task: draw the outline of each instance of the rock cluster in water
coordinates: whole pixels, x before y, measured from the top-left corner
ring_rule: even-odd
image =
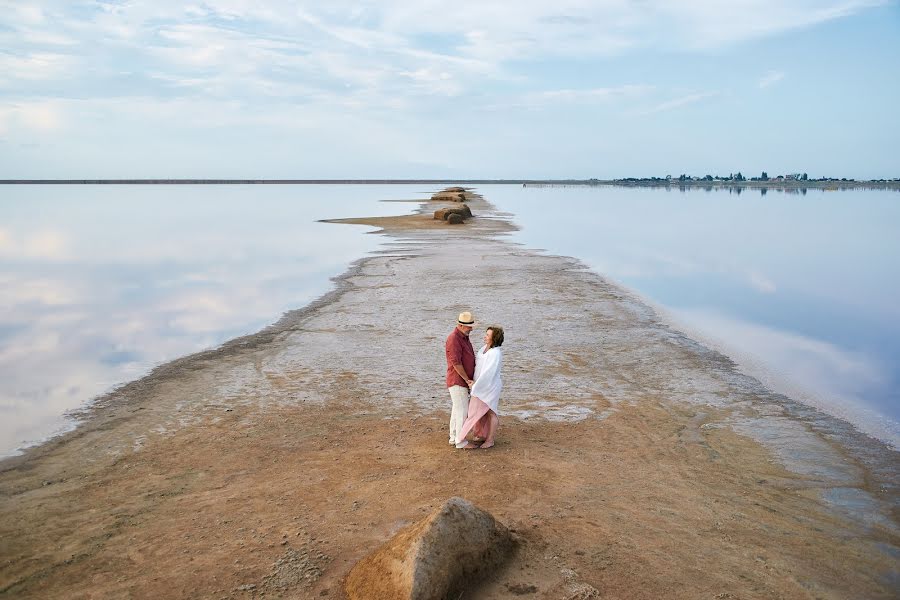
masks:
[[[465,202],[468,198],[466,190],[460,187],[449,187],[432,195],[431,201],[448,201],[458,204],[455,206],[442,208],[434,212],[434,220],[442,220],[450,224],[461,224],[467,219],[473,216],[471,209]]]
[[[458,597],[470,583],[499,566],[507,557],[515,543],[506,527],[496,521],[492,515],[478,508],[463,498],[452,497],[430,515],[400,531],[383,545],[355,565],[346,578],[345,589],[349,600],[439,600]]]

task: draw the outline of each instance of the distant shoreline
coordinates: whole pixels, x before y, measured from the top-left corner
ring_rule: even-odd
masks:
[[[455,184],[487,185],[494,184],[545,186],[594,186],[671,188],[682,189],[692,188],[709,189],[773,189],[792,190],[815,189],[829,190],[848,189],[887,189],[900,191],[900,179],[876,180],[823,179],[815,180],[781,180],[771,179],[766,181],[698,180],[633,179],[634,178],[608,180],[588,179],[584,180],[497,179],[10,179],[0,180],[0,185],[250,185],[332,185],[339,184],[348,185],[409,184],[432,185]]]

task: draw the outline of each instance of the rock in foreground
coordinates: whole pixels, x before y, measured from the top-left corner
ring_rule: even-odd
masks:
[[[514,544],[508,530],[488,513],[459,497],[452,497],[426,518],[402,530],[382,546],[355,565],[346,578],[345,589],[349,600],[442,600],[449,597],[456,598],[466,585],[489,573],[504,561]]]

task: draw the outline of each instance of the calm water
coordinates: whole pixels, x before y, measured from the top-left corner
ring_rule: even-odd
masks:
[[[900,272],[900,192],[864,190],[829,192],[812,190],[805,194],[713,191],[617,188],[486,186],[481,190],[498,208],[513,213],[522,230],[513,236],[516,241],[554,253],[581,258],[589,267],[645,297],[679,327],[726,352],[770,386],[852,422],[865,431],[900,447]]]
[[[211,347],[274,322],[284,311],[303,306],[331,288],[330,278],[345,271],[350,262],[377,248],[379,237],[365,234],[368,228],[316,223],[323,218],[406,213],[410,204],[381,203],[376,200],[428,197],[424,192],[409,186],[255,186],[3,186],[0,190],[0,455],[7,455],[23,444],[38,441],[69,426],[62,414],[114,386],[145,374],[152,366],[183,355]]]
[[[157,364],[257,330],[324,293],[352,261],[377,248],[382,240],[362,228],[316,223],[323,218],[407,213],[412,205],[377,200],[424,198],[431,192],[414,186],[3,186],[0,198],[0,456],[68,427],[63,414],[116,385],[138,377]],[[484,186],[478,190],[523,227],[512,239],[528,246],[579,258],[593,269],[649,299],[678,326],[723,350],[772,386],[841,416],[883,439],[900,444],[900,278],[894,265],[900,257],[900,193],[879,191],[811,192],[801,195],[639,189]]]

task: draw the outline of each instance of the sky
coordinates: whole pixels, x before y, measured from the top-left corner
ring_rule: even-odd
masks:
[[[0,178],[604,178],[741,172],[747,175],[807,172],[810,177],[900,178],[900,74],[900,2],[896,0],[522,0],[265,2],[256,0],[78,2],[48,0],[0,1]]]

